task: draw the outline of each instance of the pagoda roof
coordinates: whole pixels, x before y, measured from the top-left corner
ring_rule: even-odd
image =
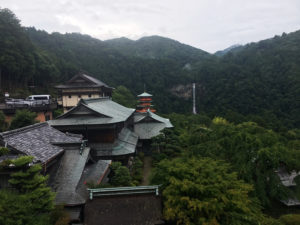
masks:
[[[145,92],[139,95],[137,96],[140,97],[152,97],[152,95],[148,93]]]

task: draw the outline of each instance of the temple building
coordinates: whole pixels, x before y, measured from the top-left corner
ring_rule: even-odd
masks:
[[[111,97],[113,88],[108,86],[103,82],[97,79],[82,72],[80,72],[68,81],[65,84],[56,86],[56,89],[60,90],[61,100],[59,103],[63,106],[64,112],[76,106],[81,99],[87,99],[103,97]]]
[[[91,148],[86,146],[86,142],[81,135],[68,133],[64,133],[52,127],[46,122],[32,125],[14,130],[0,133],[0,146],[6,146],[10,150],[9,154],[0,157],[0,163],[5,160],[10,159],[15,159],[21,156],[34,156],[33,163],[41,163],[43,173],[49,175],[48,184],[56,194],[55,203],[58,205],[64,205],[71,217],[71,221],[82,221],[81,217],[85,203],[88,198],[87,183],[93,183],[98,184],[105,180],[108,173],[111,160],[94,160],[91,155]],[[0,189],[9,187],[10,172],[14,172],[13,167],[9,166],[6,170],[2,170],[0,176]]]
[[[69,132],[81,134],[89,141],[89,145],[91,148],[93,156],[98,159],[112,159],[121,161],[125,164],[127,164],[129,157],[135,155],[136,151],[136,147],[138,139],[138,135],[133,132],[134,114],[135,110],[130,108],[125,107],[113,101],[109,98],[98,98],[96,99],[81,99],[78,105],[56,119],[49,121],[50,125],[64,132]]]
[[[164,118],[155,114],[156,110],[153,109],[152,100],[152,95],[148,93],[144,92],[138,96],[138,103],[136,111],[134,115],[134,132],[138,135],[139,139],[138,146],[143,152],[151,154],[151,147],[150,149],[151,142],[151,138],[161,134],[161,131],[166,128],[172,128],[173,126],[169,119]]]

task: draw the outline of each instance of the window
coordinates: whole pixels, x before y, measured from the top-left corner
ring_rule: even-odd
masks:
[[[78,98],[81,98],[81,95],[78,95]]]
[[[72,96],[70,95],[67,97],[72,98]]]
[[[50,115],[45,115],[45,119],[46,121],[50,120]]]
[[[88,97],[91,98],[92,96],[92,94],[88,94]]]

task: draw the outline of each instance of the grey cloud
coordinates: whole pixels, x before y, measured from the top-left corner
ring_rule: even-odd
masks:
[[[29,0],[23,1],[19,0],[1,1],[1,7],[7,7],[14,11],[25,26],[32,26],[49,31],[70,32],[82,32],[101,39],[107,39],[122,36],[137,39],[144,35],[161,35],[172,38],[184,43],[212,52],[222,49],[237,43],[245,44],[245,43],[271,37],[282,32],[290,32],[300,28],[300,0],[253,0],[249,1],[233,0],[150,0],[45,0]]]

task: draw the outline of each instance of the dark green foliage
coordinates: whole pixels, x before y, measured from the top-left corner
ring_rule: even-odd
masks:
[[[4,190],[0,190],[0,224],[7,225],[30,225],[50,225],[49,220],[49,214],[43,214],[36,212],[34,208],[32,208],[32,204],[31,200],[28,196],[24,194],[20,194],[16,192]]]
[[[33,165],[32,162],[33,157],[28,156],[24,156],[10,162],[15,165],[16,172],[12,173],[9,182],[13,189],[11,190],[0,190],[0,224],[11,225],[22,225],[26,224],[39,225],[46,225],[50,224],[50,213],[53,208],[53,204],[54,194],[49,187],[46,186],[47,178],[40,174],[41,166],[37,164]]]
[[[287,196],[288,191],[281,183],[274,171],[282,164],[286,165],[289,169],[300,169],[299,161],[300,157],[300,152],[286,147],[287,140],[281,136],[270,130],[267,130],[251,122],[234,125],[221,118],[215,118],[209,129],[203,130],[193,131],[188,142],[189,144],[189,153],[192,155],[198,155],[204,157],[211,157],[217,159],[221,159],[225,160],[231,164],[234,171],[238,172],[238,177],[255,186],[255,196],[260,199],[264,206],[268,206],[271,199],[283,199]]]
[[[53,114],[53,118],[57,118],[59,116],[63,114],[63,109],[61,108],[54,110]]]
[[[5,120],[5,116],[3,112],[4,111],[0,111],[0,132],[6,131],[4,130],[7,128],[7,124]]]
[[[180,139],[179,134],[177,130],[170,129],[166,129],[162,131],[162,134],[152,138],[151,148],[152,148],[153,163],[154,165],[158,163],[160,161],[166,158],[173,158],[178,156],[181,155],[182,151],[182,143]]]
[[[54,60],[49,56],[47,52],[37,49],[26,34],[24,28],[20,26],[20,22],[12,12],[8,9],[0,9],[0,58],[1,80],[1,89],[10,92],[15,90],[19,87],[27,89],[27,85],[33,85],[46,86],[54,80],[59,73],[57,67],[53,64]]]
[[[132,183],[136,185],[139,185],[140,183],[143,179],[143,164],[142,160],[138,157],[136,156],[134,159],[133,164],[131,170]]]
[[[25,110],[17,110],[15,115],[12,120],[9,129],[10,127],[10,131],[11,130],[19,128],[26,126],[31,125],[37,122],[35,119],[36,117],[36,113],[28,111],[29,110],[23,109]]]
[[[112,100],[124,106],[131,108],[136,108],[137,102],[136,98],[130,91],[130,90],[123,86],[118,86],[113,92],[112,96]]]
[[[7,155],[9,153],[9,149],[5,147],[0,147],[0,156]]]
[[[299,225],[300,223],[300,215],[298,214],[286,214],[288,215],[284,215],[279,218],[280,221],[285,225]]]
[[[12,161],[12,162],[19,170],[11,175],[9,182],[13,188],[21,194],[25,194],[27,198],[29,198],[32,204],[31,206],[33,210],[37,213],[41,213],[48,212],[53,209],[53,205],[54,193],[52,193],[50,188],[46,184],[48,178],[40,174],[42,167],[38,164],[32,164],[33,157],[29,156],[24,156]]]
[[[128,168],[124,166],[119,162],[113,162],[111,165],[111,173],[109,177],[110,179],[109,183],[113,186],[117,187],[120,186],[131,186],[131,178],[130,173]]]
[[[235,224],[258,224],[262,216],[259,205],[253,200],[249,198],[248,193],[252,190],[252,186],[243,182],[237,178],[237,174],[230,172],[229,165],[221,161],[217,161],[207,158],[200,159],[196,158],[183,158],[185,157],[172,160],[164,160],[160,162],[154,171],[152,183],[159,184],[163,184],[164,210],[164,215],[167,220],[172,220],[179,224],[191,225],[192,224],[226,224],[230,225]]]
[[[50,224],[57,225],[69,225],[70,219],[70,215],[66,213],[66,212],[63,205],[57,205],[51,213],[50,216]]]

